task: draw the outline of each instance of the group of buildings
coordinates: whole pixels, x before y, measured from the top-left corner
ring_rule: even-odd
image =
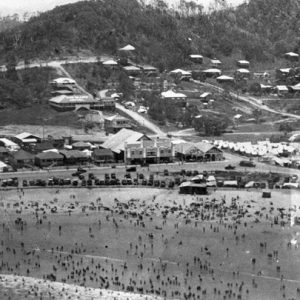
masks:
[[[21,168],[31,168],[35,167],[44,168],[54,168],[64,166],[92,164],[98,165],[103,164],[124,164],[128,165],[137,164],[144,165],[160,163],[167,163],[177,161],[215,161],[223,159],[223,152],[214,145],[202,142],[196,143],[192,143],[164,138],[152,138],[143,133],[124,128],[114,134],[109,135],[104,142],[95,143],[79,141],[74,141],[72,137],[52,138],[43,139],[35,135],[25,132],[15,136],[11,137],[0,138],[0,171],[4,171],[15,170]]]

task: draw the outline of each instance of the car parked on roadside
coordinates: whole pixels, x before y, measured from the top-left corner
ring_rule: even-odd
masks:
[[[256,165],[251,161],[243,160],[241,161],[240,161],[239,165],[243,167],[255,167]]]
[[[224,169],[229,170],[234,170],[236,167],[230,164],[224,167],[226,168]]]

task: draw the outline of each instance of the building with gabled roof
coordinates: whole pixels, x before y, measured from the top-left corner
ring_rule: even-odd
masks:
[[[219,161],[224,159],[223,155],[223,151],[219,149],[215,146],[211,144],[203,142],[193,143],[187,142],[183,142],[185,143],[180,143],[175,145],[175,154],[180,160],[189,161]]]
[[[10,153],[10,157],[8,159],[12,166],[16,167],[17,168],[27,167],[31,167],[34,165],[34,161],[35,157],[34,155],[21,149],[18,151]]]
[[[49,101],[50,106],[59,111],[64,111],[77,110],[82,108],[90,110],[90,109],[97,110],[101,110],[102,107],[101,102],[95,99],[88,95],[71,95],[69,96],[65,95],[62,95],[51,98]]]
[[[48,152],[43,152],[36,155],[35,158],[35,164],[40,167],[58,166],[63,165],[63,155],[60,154],[54,151],[46,151]]]
[[[122,129],[122,128],[126,128],[128,129],[133,128],[129,119],[123,116],[119,115],[112,115],[114,116],[105,117],[104,120],[104,128],[106,132],[111,133],[116,133]]]
[[[22,132],[24,133],[21,133],[15,136],[15,138],[19,141],[24,144],[33,143],[37,143],[41,141],[41,138],[39,136],[35,135],[32,134],[27,132]]]
[[[75,150],[60,150],[59,153],[63,156],[63,160],[65,164],[72,165],[84,164],[88,162],[89,158],[89,156],[85,153],[83,151]]]
[[[125,146],[126,142],[128,144],[137,142],[143,140],[151,140],[148,136],[143,133],[137,132],[130,129],[121,129],[119,132],[112,136],[107,139],[101,146],[102,148],[109,149],[113,152],[117,160],[124,160],[124,156]]]

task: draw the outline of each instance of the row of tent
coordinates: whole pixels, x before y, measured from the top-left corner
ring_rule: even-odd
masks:
[[[241,154],[245,154],[251,156],[257,156],[262,157],[268,155],[275,156],[279,156],[283,154],[287,154],[290,155],[294,154],[297,150],[293,146],[282,143],[271,143],[266,141],[260,141],[256,144],[252,144],[251,142],[237,142],[237,143],[220,140],[215,140],[214,145],[221,149],[228,149]]]

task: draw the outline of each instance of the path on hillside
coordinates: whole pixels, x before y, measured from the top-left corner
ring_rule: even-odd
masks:
[[[249,96],[242,96],[237,94],[233,92],[228,93],[233,97],[244,102],[246,102],[252,105],[253,106],[265,111],[279,115],[297,119],[300,119],[300,115],[299,115],[278,111],[267,106],[259,102],[259,100]],[[224,92],[224,89],[211,84],[206,82],[202,82],[197,80],[193,80],[193,82],[203,86],[211,88],[219,93],[220,93]]]
[[[131,110],[125,108],[125,107],[118,103],[116,103],[116,109],[122,112],[127,115],[131,118],[144,127],[146,127],[151,130],[154,134],[159,136],[162,137],[166,136],[166,133],[162,131],[159,127],[152,122],[147,119],[142,115],[138,113]],[[99,94],[100,98],[104,98],[107,97],[106,94],[108,91],[108,89],[103,90],[99,91]]]
[[[76,81],[70,74],[63,66],[67,64],[86,63],[95,63],[101,61],[105,61],[111,58],[108,56],[101,56],[99,57],[94,57],[78,58],[63,60],[44,61],[34,62],[30,64],[26,65],[23,63],[17,65],[15,69],[19,70],[27,68],[42,67],[51,67],[55,69],[60,71],[61,74],[72,79],[76,82],[76,87],[83,93],[92,97],[93,96],[84,89],[84,88],[79,85]],[[166,134],[156,125],[147,119],[143,116],[137,113],[127,109],[121,105],[117,103],[116,108],[126,114],[133,119],[142,126],[146,127],[157,135],[160,136],[165,136]],[[104,91],[100,91],[100,97],[105,97],[107,90],[102,90]],[[4,71],[6,70],[5,66],[0,66],[0,70]]]

